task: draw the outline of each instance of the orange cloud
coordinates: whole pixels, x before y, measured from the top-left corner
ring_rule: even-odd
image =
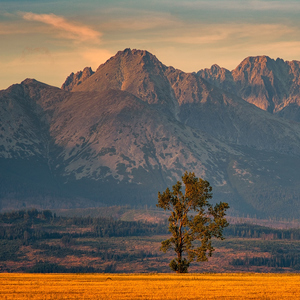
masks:
[[[76,24],[68,21],[64,18],[60,16],[53,14],[37,14],[29,12],[23,14],[23,19],[30,21],[37,21],[42,23],[47,24],[57,29],[62,33],[65,38],[67,38],[79,41],[88,41],[99,42],[100,40],[101,33],[90,28],[84,25]]]

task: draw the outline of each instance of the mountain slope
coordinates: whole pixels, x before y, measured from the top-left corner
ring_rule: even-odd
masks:
[[[154,56],[146,51],[125,49],[119,52],[94,72],[89,68],[69,76],[61,90],[33,80],[27,80],[4,91],[0,91],[0,114],[5,134],[1,136],[0,166],[3,170],[0,191],[2,208],[24,205],[39,205],[43,207],[79,207],[100,205],[125,204],[139,205],[156,203],[157,192],[175,183],[185,170],[192,171],[197,175],[210,181],[214,189],[215,201],[224,200],[229,202],[232,213],[238,214],[296,216],[300,209],[299,195],[300,179],[298,166],[300,162],[300,125],[262,110],[232,93],[237,85],[232,77],[231,87],[223,91],[221,83],[212,82],[209,76],[205,79],[196,74],[186,73],[164,65]],[[231,78],[232,74],[215,66],[211,72],[218,80]],[[16,192],[16,181],[21,187]],[[31,173],[36,175],[27,177]]]
[[[281,153],[300,154],[300,131],[299,126],[268,114],[249,104],[239,97],[210,84],[195,74],[182,72],[171,67],[166,67],[154,56],[146,51],[125,49],[123,52],[119,52],[104,64],[100,66],[94,74],[81,84],[75,85],[71,91],[104,91],[110,88],[123,91],[127,91],[163,112],[167,112],[181,122],[215,137],[234,144],[253,147],[263,150],[275,150]],[[229,71],[217,69],[216,74],[224,72],[221,77],[225,80],[230,77]]]
[[[63,183],[64,187],[74,190],[80,195],[87,195],[92,198],[99,198],[99,194],[106,197],[111,201],[128,201],[132,195],[120,196],[120,190],[113,197],[109,195],[117,184],[132,185],[129,189],[135,189],[140,198],[145,191],[153,193],[153,185],[156,190],[164,188],[178,179],[184,169],[189,169],[205,177],[207,167],[211,168],[212,164],[217,165],[216,159],[210,153],[216,152],[223,156],[223,151],[236,152],[226,145],[171,119],[167,115],[161,114],[153,107],[129,93],[124,91],[108,90],[101,92],[76,92],[70,93],[59,90],[34,81],[26,80],[20,85],[12,87],[9,97],[14,98],[16,89],[31,90],[34,86],[41,96],[36,102],[36,106],[44,110],[40,114],[42,119],[49,120],[49,127],[45,128],[44,134],[49,138],[41,141],[44,146],[51,143],[51,148],[44,152],[43,161],[48,164],[49,170],[55,179]],[[26,144],[32,139],[27,136],[17,136],[17,140]],[[25,159],[27,153],[32,153],[26,148],[22,154],[15,148],[20,158]],[[91,190],[83,186],[78,188],[80,180],[85,186],[85,180],[90,180],[88,186],[92,186]],[[216,180],[223,181],[223,177],[216,172]],[[29,97],[28,102],[33,100]]]
[[[232,94],[210,85],[205,81],[194,74],[185,74],[179,71],[168,74],[175,96],[179,102],[179,119],[185,124],[203,131],[217,138],[236,145],[248,146],[263,150],[274,150],[283,153],[289,153],[300,154],[300,133],[298,125],[275,117],[246,102],[242,99]]]

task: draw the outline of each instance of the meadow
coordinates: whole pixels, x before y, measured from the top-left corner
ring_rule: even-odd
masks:
[[[135,299],[300,299],[300,290],[299,286],[300,278],[300,274],[264,274],[244,273],[194,274],[91,274],[38,274],[2,273],[0,276],[0,299],[10,300],[29,299],[35,300],[39,299]]]

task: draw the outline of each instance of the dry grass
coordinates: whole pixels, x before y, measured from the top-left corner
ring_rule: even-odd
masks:
[[[0,299],[74,299],[300,299],[300,291],[299,287],[300,275],[274,274],[188,274],[184,275],[168,274],[128,275],[122,274],[49,274],[45,275],[41,274],[0,274]]]

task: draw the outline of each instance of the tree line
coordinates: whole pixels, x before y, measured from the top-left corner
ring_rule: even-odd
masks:
[[[90,237],[94,238],[101,237],[119,237],[163,234],[167,233],[166,223],[160,223],[156,224],[137,221],[127,221],[115,220],[111,218],[95,217],[97,218],[87,217],[58,217],[49,210],[39,211],[35,209],[31,209],[27,211],[23,210],[0,214],[0,239],[6,239],[10,240],[19,239],[26,241],[32,241],[42,239],[58,239],[68,235],[73,238],[84,237]],[[75,227],[73,233],[64,232],[60,229],[71,227],[71,226]],[[75,228],[88,228],[88,230],[82,231]]]
[[[250,238],[259,238],[269,240],[281,240],[285,239],[290,240],[300,240],[300,228],[283,229],[279,229],[250,224],[231,224],[226,228],[224,230],[224,235],[227,237]]]
[[[292,268],[296,270],[300,270],[300,255],[298,254],[294,254],[288,253],[286,254],[281,254],[273,255],[270,257],[249,257],[234,259],[230,262],[231,265],[238,266],[264,266],[276,268]]]
[[[18,240],[31,241],[43,239],[57,239],[61,238],[67,239],[66,236],[71,238],[86,237],[118,237],[151,235],[164,234],[168,234],[167,221],[158,224],[136,221],[128,221],[114,220],[113,218],[95,217],[62,217],[58,216],[49,210],[38,211],[37,209],[30,209],[1,213],[0,216],[0,239],[9,240]],[[225,237],[250,238],[257,238],[269,240],[300,240],[300,228],[284,229],[278,229],[250,224],[231,224],[225,228],[223,233]],[[90,231],[81,232],[80,230],[69,233],[63,233],[61,228],[72,227],[79,228],[88,227]]]

